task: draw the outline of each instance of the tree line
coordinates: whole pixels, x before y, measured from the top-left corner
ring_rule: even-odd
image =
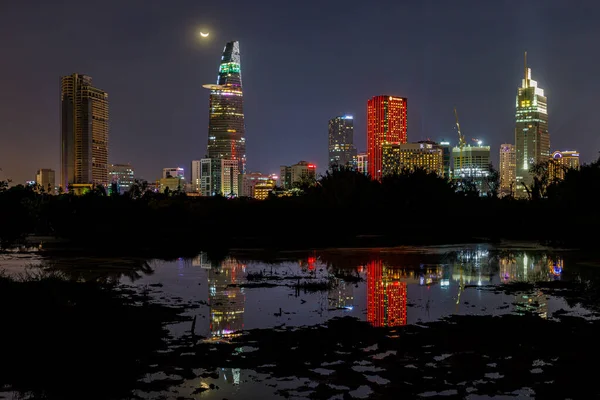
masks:
[[[68,193],[51,195],[35,188],[20,185],[9,187],[5,181],[0,183],[0,246],[4,248],[25,243],[31,235],[63,238],[71,249],[96,250],[106,252],[190,254],[209,248],[253,247],[268,248],[290,248],[416,244],[437,244],[481,240],[492,241],[504,239],[533,240],[557,245],[580,246],[592,245],[600,222],[600,212],[597,205],[600,194],[600,159],[577,170],[566,170],[562,180],[550,180],[547,165],[536,166],[533,186],[529,188],[529,199],[518,200],[508,196],[499,199],[497,174],[488,179],[484,197],[471,180],[450,181],[426,170],[403,171],[384,177],[380,182],[349,168],[334,168],[318,178],[301,182],[295,196],[280,197],[274,194],[263,201],[248,198],[188,197],[180,189],[161,194],[150,190],[144,182],[136,181],[127,193],[121,194],[112,186],[109,191],[99,187],[79,196]]]

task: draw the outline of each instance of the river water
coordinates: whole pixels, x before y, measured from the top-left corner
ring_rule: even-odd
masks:
[[[221,365],[197,363],[191,378],[160,370],[160,365],[140,378],[140,383],[174,379],[169,389],[132,391],[132,395],[150,399],[170,398],[209,399],[238,398],[390,398],[387,388],[394,379],[381,373],[385,368],[373,366],[373,362],[387,357],[382,345],[364,348],[364,357],[352,359],[351,368],[366,379],[354,384],[339,384],[334,378],[343,372],[333,366],[350,360],[314,360],[313,364],[283,376],[277,370],[283,361],[260,355],[254,367],[245,360],[235,367],[234,356],[249,357],[261,347],[261,332],[280,332],[285,335],[318,329],[328,329],[328,321],[350,321],[347,317],[374,328],[385,330],[387,337],[401,336],[408,327],[421,327],[456,316],[521,316],[553,322],[568,316],[593,321],[597,319],[595,311],[584,304],[568,301],[536,284],[581,280],[580,270],[594,267],[588,258],[579,257],[577,253],[522,246],[495,246],[478,244],[465,246],[407,247],[387,249],[340,249],[277,254],[262,258],[261,253],[237,252],[215,259],[203,252],[193,259],[162,260],[108,259],[93,257],[48,257],[35,253],[3,255],[0,261],[0,267],[10,276],[34,269],[60,271],[73,279],[84,280],[100,279],[118,281],[118,289],[147,293],[156,303],[185,307],[185,320],[167,325],[174,342],[193,333],[208,355],[238,341]],[[449,384],[446,391],[421,389],[414,393],[424,397],[489,398],[478,392],[477,381],[467,382],[464,390],[457,391]],[[535,397],[535,390],[528,386],[504,388],[499,386],[493,395],[515,397]],[[489,371],[481,376],[492,383],[504,375],[500,372]],[[513,284],[532,283],[521,290],[503,290]],[[8,399],[16,394],[8,390],[4,394]],[[308,335],[304,346],[312,346]],[[405,368],[413,364],[402,361]]]

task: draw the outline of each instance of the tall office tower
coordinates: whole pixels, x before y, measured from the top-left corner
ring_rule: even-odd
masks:
[[[367,266],[367,321],[375,327],[389,327],[406,325],[407,321],[407,282],[401,281],[398,273],[384,264],[381,260],[375,260],[369,262]]]
[[[373,179],[380,180],[382,176],[382,146],[387,143],[407,143],[407,99],[405,98],[390,96],[376,96],[368,101],[367,120],[367,136],[368,172]]]
[[[55,171],[52,169],[39,169],[36,174],[36,182],[41,188],[46,193],[51,194],[55,194]]]
[[[329,151],[329,166],[330,168],[335,165],[340,166],[352,166],[354,158],[357,153],[353,141],[354,127],[352,115],[345,115],[343,116],[337,116],[329,121],[328,147]]]
[[[204,88],[210,89],[210,93],[208,145],[208,158],[234,160],[238,160],[238,169],[241,173],[245,173],[246,155],[245,130],[243,107],[242,79],[241,77],[239,41],[227,42],[224,48],[216,84],[203,85]]]
[[[109,179],[110,183],[116,183],[120,194],[122,194],[129,191],[135,180],[134,167],[130,164],[112,164],[108,166]]]
[[[537,86],[537,82],[531,79],[531,69],[527,68],[527,53],[525,53],[524,79],[516,97],[516,120],[515,137],[516,159],[516,186],[515,197],[521,198],[528,196],[525,186],[530,187],[533,181],[533,176],[531,172],[531,167],[538,163],[547,161],[550,156],[550,139],[548,128],[547,100],[542,89]]]
[[[500,197],[514,195],[515,185],[516,159],[515,146],[511,144],[502,144],[500,147],[499,168],[500,180],[500,188],[499,193]]]
[[[92,85],[92,77],[75,73],[61,78],[61,175],[60,186],[65,190],[74,185],[108,185],[108,122],[109,118],[108,107],[108,94]]]
[[[567,171],[570,169],[576,169],[576,170],[580,168],[580,154],[576,151],[554,151],[549,161],[548,167],[549,179],[553,181],[563,180]]]

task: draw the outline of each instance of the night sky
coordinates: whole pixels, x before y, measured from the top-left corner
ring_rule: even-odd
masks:
[[[515,96],[523,74],[523,53],[526,49],[533,76],[548,96],[551,150],[579,149],[585,162],[595,160],[600,149],[600,135],[595,118],[600,90],[600,1],[504,0],[428,0],[258,1],[156,0],[63,1],[0,0],[0,179],[11,178],[18,183],[34,178],[38,167],[60,170],[59,77],[76,72],[91,75],[95,85],[110,94],[110,163],[133,163],[137,176],[150,180],[158,179],[164,167],[183,166],[188,174],[191,160],[202,158],[206,153],[209,92],[200,85],[215,82],[222,49],[228,40],[240,40],[245,106],[248,170],[267,173],[278,172],[280,165],[304,160],[316,162],[321,172],[327,165],[327,120],[344,112],[355,115],[355,141],[360,152],[366,149],[366,100],[375,95],[386,94],[408,97],[408,141],[449,138],[456,145],[453,109],[456,105],[465,137],[478,138],[491,145],[494,165],[500,144],[514,141]],[[200,29],[211,31],[209,39],[202,42],[197,35]]]

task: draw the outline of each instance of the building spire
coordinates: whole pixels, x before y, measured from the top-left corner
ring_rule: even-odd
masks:
[[[527,51],[525,51],[524,56],[524,88],[528,88],[529,87],[528,80],[527,60]]]

